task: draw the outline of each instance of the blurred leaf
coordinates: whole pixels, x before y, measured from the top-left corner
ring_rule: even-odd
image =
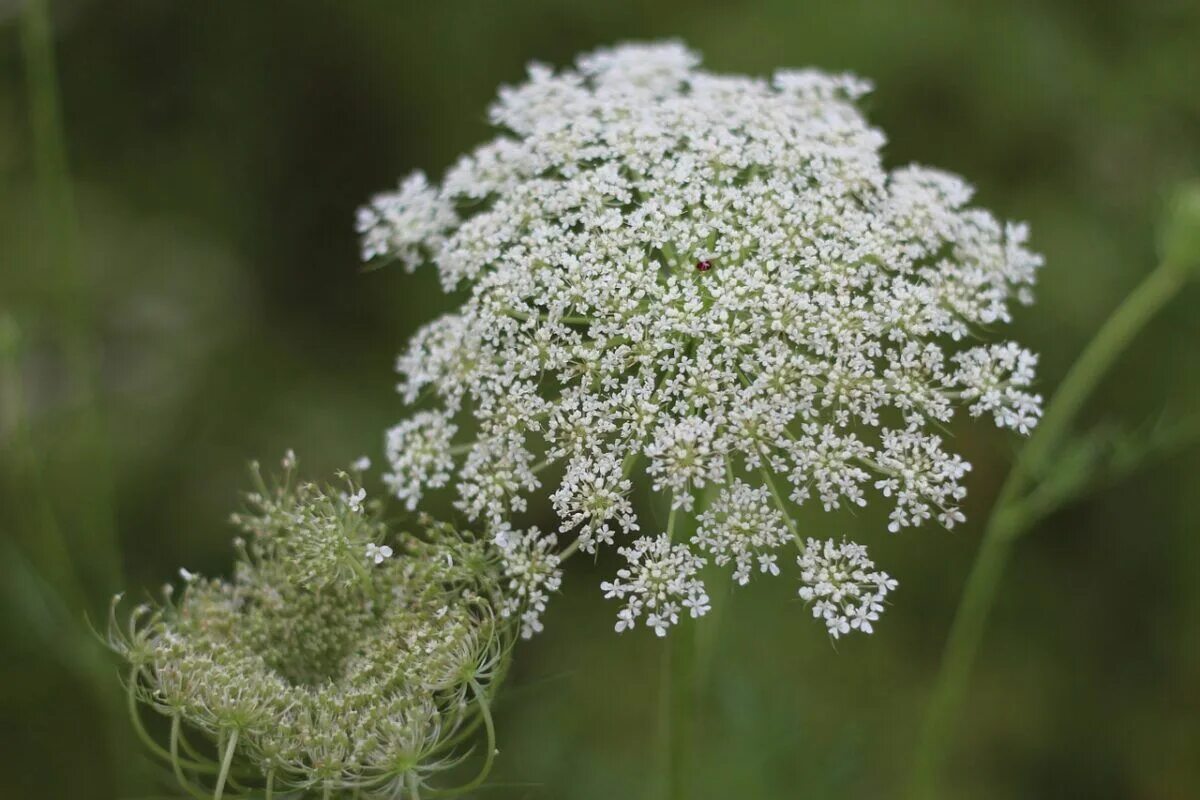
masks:
[[[1097,489],[1119,482],[1139,470],[1145,469],[1200,442],[1200,415],[1181,420],[1171,421],[1159,417],[1136,430],[1126,431],[1110,426],[1102,426],[1067,443],[1054,461],[1040,473],[1038,483],[1012,512],[1019,530],[1026,531],[1047,515]]]
[[[1159,233],[1161,256],[1163,260],[1200,272],[1200,181],[1192,181],[1177,186],[1168,201]]]
[[[99,639],[62,602],[56,590],[41,577],[23,552],[9,539],[0,537],[0,612],[0,619],[19,621],[23,630],[34,637],[28,644],[35,645],[40,652],[51,654],[57,662],[83,683],[96,689],[101,697],[114,695],[115,673]]]

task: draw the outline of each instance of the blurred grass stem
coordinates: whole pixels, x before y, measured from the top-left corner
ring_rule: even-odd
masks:
[[[106,430],[97,402],[93,324],[79,255],[77,214],[69,170],[56,69],[49,0],[26,0],[21,12],[20,33],[31,136],[31,148],[38,206],[41,267],[53,288],[48,325],[57,335],[72,403],[70,424],[63,427],[71,460],[71,476],[50,476],[45,464],[46,445],[38,441],[26,416],[17,352],[5,367],[20,404],[12,410],[22,418],[13,433],[22,457],[24,499],[33,508],[26,537],[39,558],[36,570],[46,577],[47,601],[60,600],[66,622],[53,635],[72,643],[73,669],[107,715],[107,737],[119,791],[130,785],[133,763],[116,756],[126,751],[129,734],[117,695],[107,688],[112,680],[100,647],[83,620],[84,613],[99,606],[91,601],[119,590],[122,581],[113,514],[112,481]],[[66,499],[80,517],[74,534],[59,510]]]
[[[1020,453],[1000,491],[988,521],[949,634],[917,744],[909,790],[912,800],[930,800],[939,796],[938,778],[949,748],[971,670],[1001,578],[1016,540],[1051,509],[1034,513],[1024,501],[1031,486],[1050,469],[1081,408],[1130,342],[1189,279],[1191,265],[1167,258],[1143,280],[1112,313],[1075,362],[1047,405],[1043,418]]]
[[[62,603],[75,610],[86,607],[85,595],[70,553],[70,548],[57,518],[38,449],[34,441],[27,414],[22,363],[21,333],[13,319],[0,316],[0,324],[5,330],[0,335],[4,340],[0,345],[0,431],[7,435],[12,463],[10,481],[13,500],[24,500],[29,513],[24,522],[27,532],[25,544],[46,581],[54,587]]]
[[[73,546],[105,594],[116,591],[122,583],[116,545],[107,437],[96,394],[96,360],[93,343],[93,322],[79,257],[77,212],[67,158],[48,0],[26,0],[21,17],[21,35],[32,139],[32,150],[45,264],[55,290],[55,321],[78,418],[74,451],[77,457],[74,506],[88,511],[88,535],[75,537]]]

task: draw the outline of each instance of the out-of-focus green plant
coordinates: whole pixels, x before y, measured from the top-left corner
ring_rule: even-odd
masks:
[[[1154,317],[1200,270],[1200,183],[1188,183],[1177,189],[1168,203],[1160,229],[1158,266],[1130,293],[1088,343],[1050,399],[1041,422],[1020,453],[1000,491],[984,529],[983,538],[954,619],[918,741],[909,794],[915,800],[938,797],[938,771],[950,746],[954,723],[999,585],[1015,542],[1049,515],[1103,478],[1124,475],[1158,455],[1178,449],[1193,440],[1197,431],[1196,420],[1159,427],[1138,438],[1121,439],[1099,432],[1073,439],[1069,438],[1078,413],[1128,345]]]
[[[65,142],[54,55],[52,33],[47,0],[28,0],[22,13],[22,36],[40,227],[38,236],[43,267],[51,278],[58,347],[68,379],[74,413],[71,421],[76,439],[75,453],[81,475],[87,475],[77,488],[76,500],[90,507],[91,529],[71,537],[71,546],[77,550],[95,583],[107,586],[120,585],[120,560],[116,542],[105,422],[96,397],[95,381],[97,366],[93,337],[92,312],[86,294],[78,247],[78,223]]]
[[[20,14],[20,39],[27,97],[37,220],[28,242],[38,259],[36,268],[51,291],[41,314],[51,335],[69,401],[59,427],[71,446],[73,466],[69,479],[50,484],[44,453],[31,431],[25,376],[28,341],[19,319],[6,311],[0,324],[0,403],[4,407],[0,424],[11,460],[4,475],[22,508],[14,510],[25,541],[1,539],[5,599],[24,616],[37,639],[88,691],[110,724],[105,739],[115,756],[125,749],[125,729],[117,725],[119,705],[110,690],[104,656],[83,621],[82,610],[96,607],[100,591],[120,584],[121,562],[116,539],[112,498],[113,486],[105,419],[97,397],[93,320],[79,255],[77,215],[66,146],[48,0],[26,0]],[[75,527],[65,524],[60,503],[67,496],[78,507],[87,509],[86,523]]]

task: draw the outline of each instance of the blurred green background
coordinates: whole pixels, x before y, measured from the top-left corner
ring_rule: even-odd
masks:
[[[53,9],[66,137],[78,209],[78,282],[53,261],[61,230],[40,228],[19,21],[22,2],[0,2],[0,269],[0,797],[97,798],[164,796],[172,790],[127,734],[116,665],[93,645],[83,614],[102,626],[108,596],[123,588],[142,598],[183,566],[216,574],[229,566],[229,524],[248,457],[272,462],[291,446],[314,476],[366,453],[380,461],[383,429],[402,414],[390,362],[414,327],[449,305],[431,273],[359,272],[352,222],[355,206],[414,167],[435,174],[488,134],[484,111],[498,84],[518,81],[531,58],[562,65],[584,49],[629,38],[679,37],[703,53],[709,69],[755,73],[803,65],[852,70],[876,81],[868,114],[888,134],[888,164],[924,162],[965,174],[987,208],[1032,223],[1034,245],[1048,257],[1034,308],[1020,312],[1013,336],[1042,354],[1041,387],[1049,393],[1095,327],[1154,263],[1154,224],[1169,186],[1200,173],[1200,3],[1184,0],[718,2],[691,0],[204,3],[61,1]],[[1200,798],[1200,454],[1193,446],[1056,514],[1019,545],[984,642],[946,775],[951,798]],[[957,442],[972,462],[967,526],[951,534],[932,527],[890,537],[876,515],[804,517],[806,530],[862,540],[903,585],[877,634],[832,644],[795,597],[794,579],[764,580],[717,598],[718,613],[697,634],[717,639],[699,712],[703,798],[886,798],[899,796],[927,693],[987,508],[1018,443],[983,426],[961,425]],[[655,696],[662,645],[644,632],[617,637],[597,586],[606,563],[574,562],[542,636],[522,646],[499,716],[501,755],[487,798],[646,798],[655,790]],[[1191,285],[1133,346],[1086,413],[1089,422],[1137,429],[1158,418],[1185,419],[1200,412],[1200,286]],[[105,561],[109,532],[116,538],[121,564]]]

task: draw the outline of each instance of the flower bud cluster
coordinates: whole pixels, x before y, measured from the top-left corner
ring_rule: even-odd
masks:
[[[109,641],[129,664],[129,690],[137,728],[144,731],[134,700],[171,719],[170,743],[155,749],[169,757],[178,777],[194,791],[220,791],[234,782],[277,797],[410,797],[455,759],[454,744],[483,719],[491,736],[489,702],[503,670],[513,628],[500,620],[502,572],[496,550],[439,525],[382,545],[386,532],[364,490],[344,474],[345,488],[292,483],[290,465],[285,480],[269,488],[257,473],[247,512],[234,516],[244,535],[237,541],[238,557],[231,579],[206,578],[184,571],[185,587],[158,606],[138,606],[125,628],[113,617]]]

